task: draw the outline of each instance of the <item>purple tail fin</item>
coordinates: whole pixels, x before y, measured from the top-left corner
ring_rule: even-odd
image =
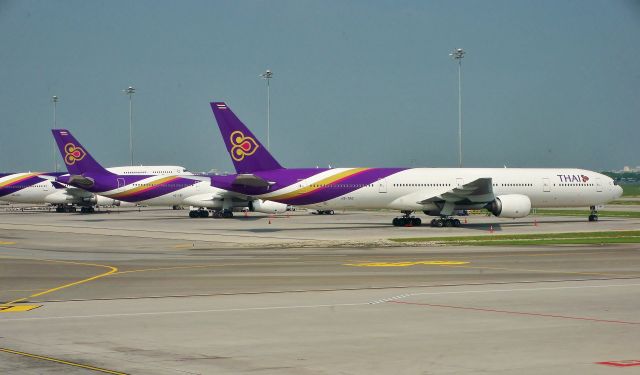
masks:
[[[70,131],[63,129],[52,129],[52,132],[62,156],[62,158],[70,174],[75,175],[81,175],[84,173],[103,173],[108,174],[110,173],[99,164],[73,136]]]
[[[225,103],[221,102],[210,103],[226,146],[234,164],[237,173],[251,173],[259,171],[281,169],[282,167],[246,126],[242,123]]]

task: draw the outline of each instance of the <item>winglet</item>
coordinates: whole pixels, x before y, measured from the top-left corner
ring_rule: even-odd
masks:
[[[223,102],[211,102],[210,104],[217,122],[220,131],[237,173],[244,174],[250,174],[254,172],[278,169],[283,168],[262,144],[245,125],[241,122],[227,105]]]
[[[111,174],[107,170],[103,168],[73,136],[70,131],[63,129],[52,129],[52,132],[57,144],[63,160],[70,174],[75,175],[81,175],[88,172]]]

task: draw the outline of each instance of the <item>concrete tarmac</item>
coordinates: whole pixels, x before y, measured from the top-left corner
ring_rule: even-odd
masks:
[[[506,233],[638,229],[638,221],[608,218],[593,224],[581,218],[528,218],[516,221],[472,216],[466,228],[393,228],[389,223],[394,213],[360,212],[323,216],[304,213],[272,218],[255,214],[230,220],[185,218],[186,211],[144,210],[96,215],[0,212],[0,301],[16,306],[35,306],[34,310],[18,312],[0,310],[0,373],[23,374],[242,374],[479,374],[602,374],[635,371],[640,339],[640,248],[635,244],[588,246],[478,247],[390,246],[389,237],[483,234],[489,224]]]

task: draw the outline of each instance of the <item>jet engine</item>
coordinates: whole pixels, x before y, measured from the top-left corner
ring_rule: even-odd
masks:
[[[491,213],[498,217],[515,218],[521,218],[526,216],[530,213],[531,207],[531,202],[528,196],[517,194],[500,195],[493,201],[489,203],[486,207]]]
[[[93,204],[91,205],[104,206],[127,206],[127,202],[123,202],[119,200],[114,199],[98,195],[94,195],[94,196],[90,198],[85,200],[87,202]],[[130,204],[130,206],[135,206],[135,204]]]
[[[286,212],[287,206],[286,204],[265,200],[259,199],[255,199],[257,200],[250,201],[248,205],[251,212],[258,212],[270,214],[275,213],[282,213]]]

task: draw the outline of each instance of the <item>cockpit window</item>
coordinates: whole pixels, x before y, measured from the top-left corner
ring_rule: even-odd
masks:
[[[619,184],[619,181],[617,180],[613,180],[613,184],[616,186],[620,185]]]

